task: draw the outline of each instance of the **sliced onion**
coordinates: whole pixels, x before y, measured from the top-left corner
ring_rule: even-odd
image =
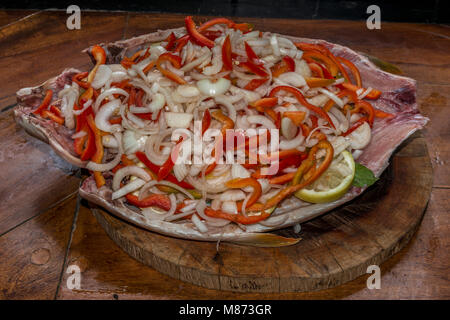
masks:
[[[166,122],[169,127],[176,128],[188,128],[193,118],[193,114],[178,112],[165,112],[164,114]]]
[[[155,93],[157,94],[153,95],[151,103],[150,103],[145,107],[141,107],[131,106],[130,108],[130,112],[139,114],[142,113],[156,113],[161,109],[164,107],[166,101],[164,95],[163,95],[159,93]]]
[[[112,189],[115,191],[119,189],[120,188],[120,184],[125,177],[131,175],[138,177],[147,182],[151,180],[151,178],[147,171],[135,165],[133,166],[127,166],[120,169],[115,173],[112,184]]]
[[[102,137],[102,143],[104,147],[111,148],[118,148],[119,146],[117,141],[114,136],[110,135],[106,135]]]
[[[69,129],[74,129],[75,127],[74,113],[73,109],[74,105],[79,93],[78,88],[78,84],[74,83],[62,100],[62,104],[61,108],[62,112],[64,115],[65,121],[64,125]]]
[[[189,193],[186,189],[181,187],[174,183],[165,180],[159,181],[152,180],[152,181],[147,182],[141,189],[139,193],[139,199],[140,199],[144,198],[148,190],[152,187],[156,185],[163,185],[168,186],[179,191],[185,195],[190,199],[194,199],[194,198],[191,193]]]
[[[76,133],[71,136],[71,139],[75,140],[75,139],[83,137],[88,134],[85,132],[87,131],[80,131]]]
[[[274,123],[271,120],[264,116],[260,115],[252,115],[247,117],[247,121],[252,124],[259,124],[263,126],[265,128],[272,129],[276,129],[276,127]]]
[[[304,137],[301,129],[300,128],[297,135],[294,139],[290,140],[284,140],[280,141],[279,146],[280,149],[282,150],[293,149],[299,146],[303,143],[304,139]]]
[[[272,35],[272,37],[270,39],[270,44],[272,48],[273,53],[275,56],[279,56],[281,55],[278,43],[278,40],[276,35]]]
[[[235,201],[225,201],[223,202],[221,207],[222,211],[233,214],[238,214],[237,205]]]
[[[85,167],[89,170],[102,172],[111,170],[112,169],[120,163],[121,157],[123,153],[122,146],[122,135],[119,133],[114,133],[114,136],[117,142],[119,147],[119,151],[114,158],[114,159],[107,163],[96,163],[92,161],[89,161]]]
[[[331,99],[338,105],[342,108],[344,106],[344,102],[337,96],[333,93],[328,90],[321,88],[317,89],[322,93],[326,95]]]
[[[280,80],[288,84],[289,85],[296,87],[301,87],[306,85],[306,82],[304,78],[299,74],[295,72],[287,72],[282,74],[277,78]]]
[[[188,98],[197,97],[200,93],[200,92],[196,86],[192,85],[179,85],[176,90],[178,94],[179,94],[184,97]]]
[[[141,179],[135,179],[112,193],[112,200],[115,200],[135,191],[140,188],[145,184],[145,181]]]
[[[124,90],[120,88],[115,87],[109,88],[111,89],[106,90],[98,96],[93,107],[94,113],[98,113],[98,109],[104,99],[114,94],[118,94],[123,95],[127,98],[128,98],[129,94]]]
[[[230,89],[231,84],[230,80],[223,78],[221,78],[214,82],[208,79],[204,79],[197,82],[197,86],[201,93],[207,96],[216,96],[221,95],[228,91],[229,87]]]
[[[283,117],[281,121],[281,133],[285,138],[289,140],[294,138],[297,131],[297,127],[292,121],[292,120],[286,117]]]
[[[193,214],[191,220],[200,232],[205,233],[209,230],[208,229],[204,223],[200,220],[196,214]]]
[[[228,112],[228,117],[234,122],[236,122],[237,114],[236,115],[236,110],[232,103],[230,98],[226,96],[220,95],[222,96],[216,96],[214,99],[216,103],[225,106]]]
[[[98,112],[95,117],[95,123],[97,128],[105,132],[111,132],[109,133],[120,131],[122,130],[122,126],[120,124],[116,124],[112,125],[109,121],[112,115],[119,111],[120,104],[120,100],[116,99],[116,100],[111,101],[102,106]]]
[[[110,78],[112,74],[112,71],[107,65],[103,64],[98,66],[98,67],[91,85],[94,89],[98,89],[104,86],[106,83]]]
[[[233,179],[240,178],[246,178],[250,177],[250,172],[240,164],[233,164],[231,170],[231,175]]]
[[[208,49],[208,52],[207,52],[198,58],[193,61],[189,63],[184,65],[180,70],[186,72],[191,70],[206,60],[211,57],[211,53]]]

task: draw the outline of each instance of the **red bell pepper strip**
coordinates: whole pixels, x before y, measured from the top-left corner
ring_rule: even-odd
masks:
[[[144,153],[140,151],[136,152],[136,157],[148,168],[153,172],[157,173],[159,171],[160,167],[160,166],[154,164],[146,157],[145,153]],[[174,175],[169,173],[165,179],[166,180],[173,183],[174,183],[183,188],[188,189],[195,189],[192,185],[187,182],[183,181],[178,181]]]
[[[310,88],[323,87],[325,87],[333,84],[335,81],[334,79],[318,78],[310,77],[312,78],[305,78],[305,80],[307,84]]]
[[[165,49],[170,52],[175,45],[176,37],[174,33],[172,31],[171,33],[167,38],[166,40],[167,44],[165,47]]]
[[[341,91],[336,95],[340,98],[347,97],[349,98],[351,102],[355,103],[358,100],[355,92],[345,89]],[[330,98],[323,108],[323,110],[325,110],[327,112],[335,105],[335,101],[331,99]]]
[[[261,215],[244,216],[243,214],[232,214],[219,210],[213,210],[212,208],[208,207],[206,207],[204,212],[209,217],[225,219],[233,222],[245,225],[253,224],[262,221],[266,219],[270,216],[270,213],[264,212],[261,213]]]
[[[179,76],[176,74],[170,71],[165,69],[161,66],[162,62],[167,61],[173,65],[177,69],[181,67],[181,57],[174,55],[170,53],[166,52],[166,53],[161,54],[156,62],[156,65],[159,71],[165,76],[171,80],[179,84],[186,84],[187,82]]]
[[[230,28],[232,28],[236,30],[240,30],[244,33],[250,31],[253,27],[253,25],[246,23],[237,24],[231,20],[230,20],[226,18],[215,18],[204,23],[200,26],[199,26],[197,30],[202,33],[208,29],[209,28],[217,24],[225,24]]]
[[[86,120],[88,124],[94,135],[95,140],[95,144],[96,150],[94,154],[90,160],[96,163],[101,163],[103,159],[104,154],[104,150],[102,142],[102,136],[100,130],[96,127],[94,118],[92,114],[89,114],[86,118]],[[96,182],[97,188],[99,188],[105,184],[105,180],[101,172],[95,171],[94,173],[94,177]]]
[[[247,186],[249,186],[253,188],[253,192],[248,201],[247,200],[246,208],[247,208],[254,204],[260,197],[262,193],[262,189],[260,183],[254,178],[238,178],[227,181],[225,184],[227,187],[235,189],[236,188],[243,188]]]
[[[160,181],[166,178],[168,175],[172,170],[175,164],[174,159],[178,157],[180,143],[182,142],[183,138],[181,136],[168,158],[160,168],[158,171],[157,176],[157,180]]]
[[[284,73],[289,72],[294,72],[295,70],[295,62],[292,58],[288,56],[284,56],[280,62],[271,68],[272,74],[274,78],[279,76]]]
[[[264,77],[268,77],[268,74],[266,70],[262,65],[258,65],[252,62],[249,61],[239,62],[239,66],[244,68],[249,71],[259,76]]]
[[[262,175],[261,173],[261,169],[257,169],[251,176],[258,179],[267,177],[268,176],[276,175],[286,168],[291,167],[291,166],[298,167],[301,163],[307,156],[307,154],[301,153],[299,154],[292,154],[291,156],[285,157],[279,159],[278,171],[275,173],[267,175]]]
[[[210,126],[211,122],[211,116],[209,110],[210,109],[206,109],[203,115],[202,124],[202,136]]]
[[[367,117],[363,117],[359,119],[352,125],[353,126],[346,131],[347,132],[342,133],[342,136],[347,136],[357,129],[358,128],[365,122],[369,122],[368,121]]]
[[[57,106],[53,105],[50,106],[50,111],[56,115],[60,117],[64,117],[61,111]]]
[[[222,57],[223,65],[224,69],[229,71],[233,69],[232,60],[231,42],[230,41],[229,35],[227,35],[222,46]]]
[[[126,198],[128,203],[137,207],[144,208],[151,207],[155,206],[162,209],[166,211],[170,210],[171,206],[171,202],[168,196],[167,195],[159,194],[152,194],[145,198],[141,200],[139,200],[137,196],[136,196],[131,193],[130,193],[125,196],[127,197]]]
[[[49,89],[50,90],[47,90],[44,98],[42,102],[32,113],[35,114],[41,114],[42,112],[43,111],[47,109],[51,101],[53,95],[53,91]]]
[[[184,36],[176,40],[176,46],[174,50],[172,50],[176,53],[177,53],[181,52],[182,48],[186,45],[190,38],[189,34]]]
[[[275,206],[285,198],[310,184],[316,180],[324,173],[331,163],[333,159],[334,150],[331,144],[326,140],[322,140],[310,149],[307,159],[305,159],[297,170],[294,177],[292,181],[292,185],[285,188],[281,190],[273,197],[266,202],[263,209],[268,209]],[[315,166],[316,162],[316,154],[319,149],[324,149],[326,152],[325,158],[317,169]],[[308,178],[304,179],[305,175],[312,167],[313,171],[312,173]]]
[[[299,102],[301,104],[310,110],[316,113],[326,120],[335,130],[335,127],[332,121],[326,112],[322,109],[307,102],[302,93],[297,89],[292,87],[286,86],[279,86],[272,89],[269,95],[270,97],[274,97],[277,93],[281,91],[285,91],[294,95]]]
[[[198,31],[194,22],[192,19],[192,16],[187,16],[185,19],[186,30],[191,37],[198,45],[202,46],[206,46],[210,48],[214,47],[215,43],[214,42],[203,35]]]
[[[43,110],[41,114],[44,118],[48,118],[57,123],[61,125],[65,124],[64,123],[64,118],[60,117],[52,112],[48,110]]]
[[[308,65],[314,76],[320,78],[324,78],[324,73],[322,68],[319,63],[313,62],[309,62]]]
[[[211,113],[212,117],[223,124],[222,130],[221,131],[224,138],[226,135],[226,130],[234,128],[234,122],[228,117],[223,114],[222,111],[218,110]]]
[[[311,62],[318,61],[324,63],[331,75],[334,77],[338,74],[339,70],[339,69],[335,62],[327,56],[317,51],[306,51],[305,53],[304,51],[302,58],[306,60],[307,62]]]
[[[247,55],[248,60],[256,64],[262,64],[259,62],[259,58],[251,47],[247,42],[244,42],[245,46],[245,50]]]
[[[336,57],[337,60],[341,63],[342,63],[350,69],[354,77],[356,84],[358,87],[362,87],[362,82],[360,73],[357,67],[350,61],[344,58],[340,57]]]
[[[249,90],[252,91],[259,87],[263,84],[269,80],[266,78],[262,78],[260,79],[254,79],[249,82],[244,88],[245,90]]]
[[[73,82],[77,83],[80,87],[86,89],[90,87],[90,83],[82,80],[86,78],[88,78],[87,77],[89,73],[87,72],[83,72],[77,74],[72,77],[72,82]]]

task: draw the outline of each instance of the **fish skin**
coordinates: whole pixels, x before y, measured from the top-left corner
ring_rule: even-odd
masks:
[[[346,47],[321,40],[300,38],[290,36],[280,35],[295,42],[305,42],[322,44],[332,51],[335,55],[343,57],[353,62],[360,71],[364,87],[373,87],[383,92],[380,98],[371,102],[376,108],[396,115],[390,119],[376,119],[373,128],[371,141],[358,160],[374,172],[378,178],[389,163],[389,159],[397,147],[414,132],[423,128],[428,120],[420,114],[416,102],[416,83],[413,79],[388,73],[379,69],[366,57]],[[363,192],[365,188],[352,187],[345,196],[331,203],[307,205],[294,197],[285,200],[276,211],[286,211],[289,216],[284,223],[276,227],[268,227],[260,224],[246,225],[246,232],[234,224],[230,224],[219,230],[212,229],[206,233],[199,233],[190,221],[181,224],[161,221],[146,221],[143,216],[130,209],[118,200],[114,201],[108,200],[112,191],[109,187],[105,186],[98,190],[92,177],[84,181],[80,189],[80,196],[106,209],[112,213],[146,229],[163,234],[180,238],[207,241],[238,241],[246,238],[249,234],[265,232],[290,226],[307,221],[323,214],[353,199]],[[40,86],[33,88],[26,88],[18,91],[18,105],[15,110],[16,119],[21,126],[25,123],[39,131],[57,151],[60,156],[73,164],[82,167],[86,166],[73,156],[70,149],[58,135],[69,133],[46,129],[48,122],[38,122],[29,120],[35,115],[30,115],[30,106],[26,101],[31,99],[25,94],[19,94],[31,90],[33,95],[44,92],[48,87],[55,87],[57,93],[61,82],[65,80],[64,72],[60,76],[52,79]],[[163,41],[172,31],[178,36],[185,32],[184,28],[173,29],[160,31],[126,40],[102,45],[107,53],[107,63],[119,63],[125,55],[130,55],[143,48],[146,43]],[[82,51],[89,54],[90,47]]]

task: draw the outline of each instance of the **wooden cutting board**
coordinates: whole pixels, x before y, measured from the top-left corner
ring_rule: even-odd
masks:
[[[420,224],[430,196],[432,184],[432,168],[424,138],[420,133],[414,135],[403,144],[393,156],[390,165],[377,183],[355,200],[322,216],[303,224],[299,235],[290,228],[277,231],[278,235],[303,238],[296,245],[277,248],[260,248],[227,243],[203,242],[178,239],[161,235],[142,229],[117,218],[98,208],[92,208],[92,212],[111,239],[131,256],[143,263],[169,276],[201,286],[214,289],[244,292],[298,292],[319,290],[336,286],[354,279],[366,273],[368,265],[379,265],[406,245]]]

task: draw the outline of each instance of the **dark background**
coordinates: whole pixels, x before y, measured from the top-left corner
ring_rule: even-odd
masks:
[[[309,19],[336,19],[365,20],[368,16],[366,10],[369,5],[375,4],[381,7],[381,21],[437,23],[450,23],[450,0],[423,0],[419,1],[393,0],[260,0],[152,0],[125,1],[121,0],[100,1],[96,0],[46,1],[21,1],[3,0],[0,4],[0,8],[11,9],[47,9],[51,8],[66,9],[69,4],[77,4],[81,9],[156,12],[184,13],[189,14],[235,16],[263,17]]]

